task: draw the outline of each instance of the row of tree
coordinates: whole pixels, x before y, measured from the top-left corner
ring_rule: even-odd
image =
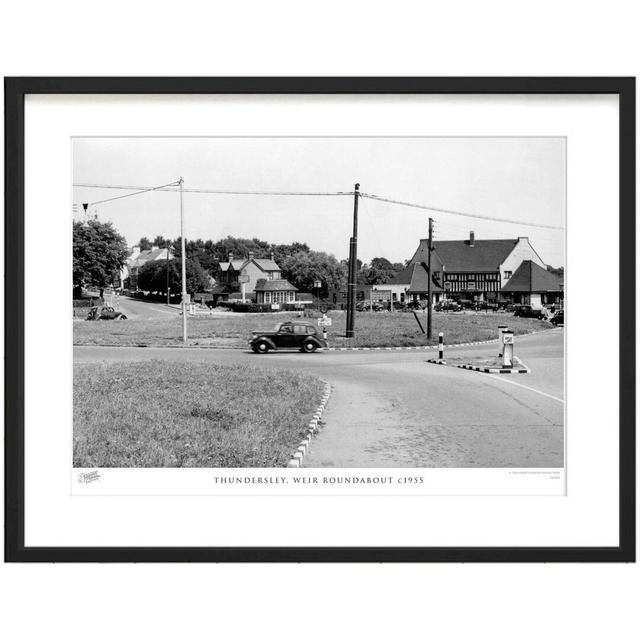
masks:
[[[311,249],[306,243],[273,244],[257,238],[249,239],[229,236],[218,241],[197,239],[185,242],[187,289],[191,294],[206,289],[210,283],[210,276],[215,276],[219,263],[227,260],[230,253],[239,259],[246,258],[250,252],[257,258],[268,258],[272,255],[282,271],[282,276],[303,292],[314,292],[314,281],[320,280],[323,291],[345,286],[348,272],[346,260],[339,261],[332,255]],[[91,220],[85,223],[75,222],[73,226],[73,283],[76,288],[89,285],[101,287],[119,283],[119,275],[126,262],[128,250],[125,240],[109,222]],[[176,259],[168,261],[150,261],[138,271],[138,288],[150,291],[166,291],[167,287],[176,292],[181,289],[181,238],[169,239],[158,236],[152,240],[145,237],[141,238],[139,244],[141,251],[150,249],[154,246],[170,249]],[[358,261],[358,284],[385,284],[405,266],[400,263],[392,263],[384,258],[374,258],[368,265]]]
[[[282,271],[282,276],[301,291],[308,292],[314,291],[314,281],[321,280],[323,290],[346,286],[348,267],[346,260],[338,261],[333,255],[313,250],[305,243],[275,244],[256,238],[251,239],[228,236],[218,241],[197,239],[185,241],[186,259],[197,261],[204,271],[214,276],[220,262],[227,261],[230,253],[239,259],[245,258],[251,253],[257,258],[268,258],[272,255]],[[405,265],[401,263],[392,263],[385,258],[375,258],[367,265],[358,260],[357,279],[358,284],[383,284],[390,281]],[[147,250],[155,246],[159,248],[169,248],[178,260],[181,255],[181,239],[170,240],[157,235],[152,241],[146,237],[140,238],[139,245],[141,250]]]

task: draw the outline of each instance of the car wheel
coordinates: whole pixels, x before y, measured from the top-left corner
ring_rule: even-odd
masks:
[[[269,351],[269,347],[268,343],[264,341],[259,341],[256,345],[254,349],[255,352],[259,354],[263,354],[268,352]]]
[[[317,345],[315,343],[311,342],[305,342],[303,345],[302,350],[306,353],[312,353],[317,349]]]

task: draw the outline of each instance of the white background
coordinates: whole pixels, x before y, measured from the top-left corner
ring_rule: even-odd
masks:
[[[617,264],[618,115],[617,96],[263,96],[28,96],[26,101],[25,180],[26,288],[39,293],[25,298],[25,451],[25,542],[27,546],[499,546],[615,546],[618,541],[618,439],[610,417],[617,414],[617,350],[609,356],[606,379],[590,374],[594,355],[584,346],[593,343],[594,318],[584,312],[572,315],[573,301],[589,301],[594,291],[608,291],[608,328],[610,344],[617,345],[617,270],[593,269],[593,246],[607,246],[610,262]],[[70,137],[87,132],[100,135],[278,135],[307,133],[313,135],[493,135],[567,136],[568,247],[567,252],[567,313],[574,318],[567,333],[567,496],[561,496],[563,481],[543,476],[524,477],[511,475],[497,480],[495,470],[436,471],[425,474],[425,495],[390,497],[387,490],[345,489],[337,499],[294,497],[264,491],[260,497],[239,498],[208,496],[176,498],[162,489],[176,473],[182,478],[175,488],[184,495],[203,491],[198,470],[154,471],[160,496],[149,497],[148,470],[106,471],[99,487],[90,485],[87,490],[122,495],[122,480],[129,477],[130,498],[70,496],[71,384],[71,329],[64,313],[47,317],[47,331],[42,330],[41,308],[71,307],[71,288],[41,287],[43,256],[47,256],[47,267],[59,282],[68,277],[72,250],[69,226],[61,223],[60,212],[70,209]],[[513,497],[514,489],[531,494],[527,499]],[[436,494],[458,494],[448,501]],[[248,486],[244,496],[256,496]],[[477,492],[470,486],[477,475]]]
[[[49,6],[27,3],[3,13],[5,32],[0,40],[4,75],[352,75],[634,75],[638,73],[637,22],[627,2],[583,3],[542,2],[518,7],[511,2],[455,3],[384,3],[325,3],[304,8],[301,3],[243,3],[224,13],[207,3],[153,3],[147,7],[115,2],[92,9],[89,3],[56,3]],[[10,637],[97,638],[128,637],[314,637],[500,637],[509,638],[630,636],[638,625],[635,610],[640,579],[637,566],[485,566],[123,566],[107,566],[2,566],[0,600]]]

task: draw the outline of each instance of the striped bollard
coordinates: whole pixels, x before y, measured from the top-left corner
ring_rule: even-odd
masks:
[[[444,359],[444,336],[443,332],[439,332],[439,354],[438,356],[439,360],[443,361]]]
[[[503,331],[502,337],[503,347],[503,368],[512,368],[514,355],[513,356],[514,346],[514,332],[507,329],[508,330]]]
[[[498,328],[498,336],[499,352],[498,357],[502,357],[503,353],[503,344],[502,335],[504,331],[508,329],[509,328],[505,325],[499,325]]]

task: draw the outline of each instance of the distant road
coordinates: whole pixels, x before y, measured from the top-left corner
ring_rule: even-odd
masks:
[[[333,391],[323,418],[326,423],[315,439],[304,464],[308,467],[562,467],[564,456],[564,331],[560,329],[544,333],[516,337],[515,353],[533,370],[530,374],[492,375],[426,363],[433,351],[352,351],[309,354],[282,352],[259,355],[238,349],[131,348],[74,347],[74,361],[115,361],[165,359],[286,368],[304,370],[331,383]],[[494,354],[497,344],[448,348],[458,355]]]
[[[134,319],[151,319],[161,317],[165,317],[169,314],[174,316],[179,314],[179,310],[172,307],[167,307],[164,303],[151,302],[147,302],[124,296],[118,298],[120,306],[119,310],[129,318]],[[110,297],[107,293],[105,296],[105,303],[110,305]]]

